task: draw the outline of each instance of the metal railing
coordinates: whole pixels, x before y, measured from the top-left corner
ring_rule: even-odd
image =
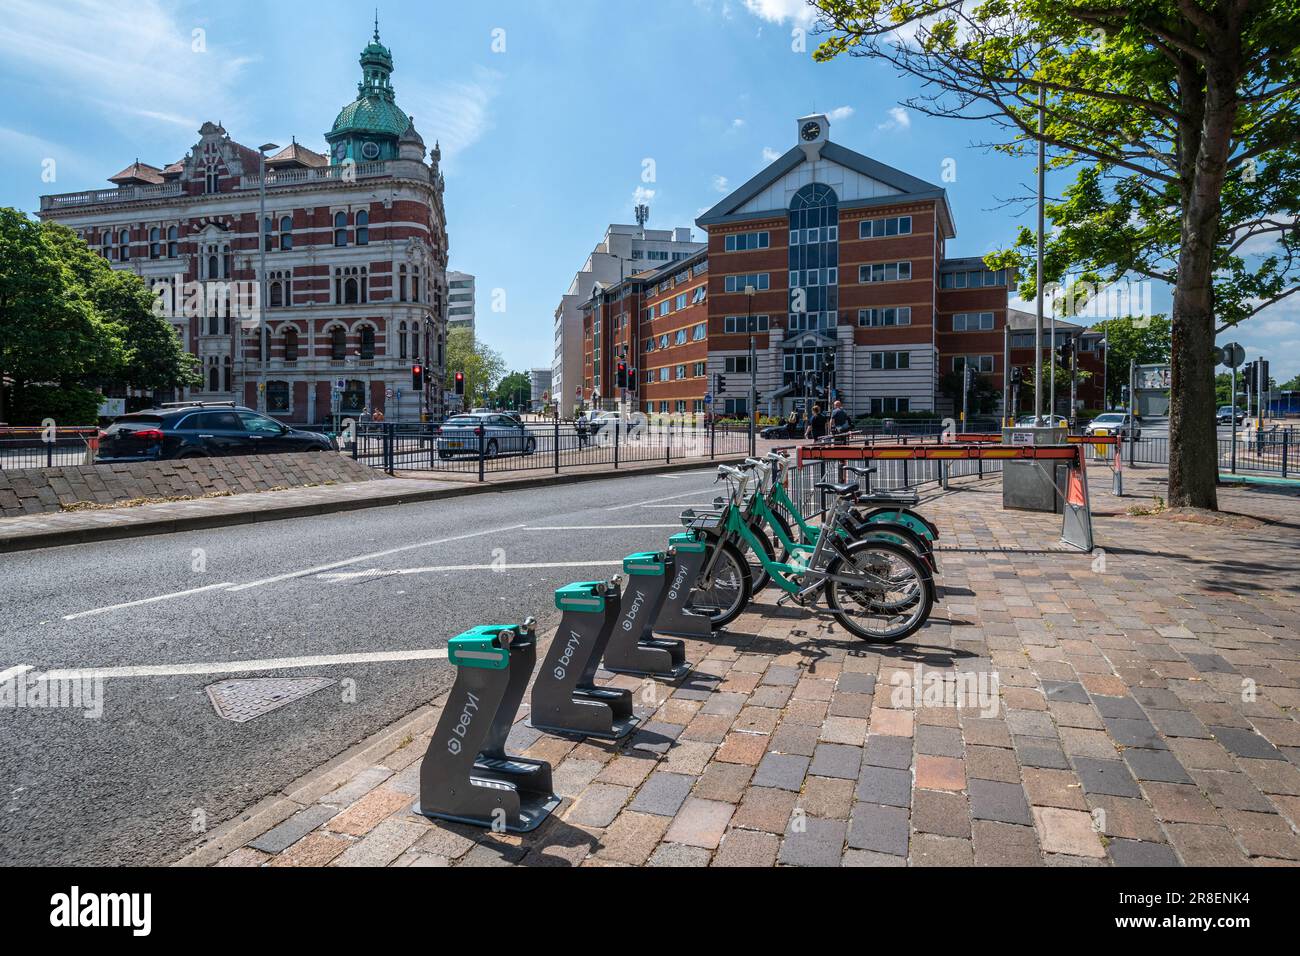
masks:
[[[1265,429],[1239,430],[1235,448],[1231,437],[1225,438],[1221,436],[1217,438],[1217,455],[1220,472],[1230,474],[1238,473],[1276,475],[1283,478],[1293,477],[1297,469],[1297,452],[1300,448],[1300,429],[1289,426],[1276,426]],[[1165,437],[1144,437],[1133,443],[1125,443],[1124,450],[1126,460],[1135,463],[1169,465],[1169,439]]]
[[[82,465],[92,462],[88,456],[89,438],[97,434],[97,430],[60,430],[60,434],[51,440],[44,438],[40,429],[32,429],[30,434],[19,434],[7,431],[0,434],[0,470]]]
[[[477,434],[461,429],[444,433],[440,426],[423,423],[382,422],[357,424],[350,443],[344,437],[344,447],[353,458],[393,474],[398,471],[475,474],[480,482],[495,473],[548,470],[556,474],[566,469],[604,464],[616,469],[623,465],[660,461],[668,463],[684,459],[710,459],[747,454],[749,433],[744,427],[708,426],[678,420],[634,417],[607,421],[595,430],[572,421],[527,422],[522,430],[480,429]]]

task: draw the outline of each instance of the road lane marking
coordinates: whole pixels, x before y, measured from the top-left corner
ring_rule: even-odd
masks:
[[[127,608],[153,603],[178,597],[185,596],[230,586],[232,582],[223,582],[196,588],[173,592],[142,599],[89,610],[62,616],[64,620],[73,620]]]
[[[41,672],[35,680],[58,680],[126,678],[133,677],[210,675],[350,664],[377,663],[444,659],[447,655],[447,648],[401,651],[373,652],[225,662],[66,669],[57,669]]]
[[[640,507],[647,505],[670,501],[682,498],[694,496],[703,495],[707,493],[707,489],[692,491],[680,494],[615,506],[606,507],[606,511],[617,511]]]
[[[532,531],[559,531],[592,530],[646,529],[664,529],[679,528],[680,524],[646,524],[624,525],[607,525],[549,526],[526,526],[521,530]]]
[[[35,669],[30,665],[18,665],[0,672],[0,684],[14,679],[29,671]]]
[[[622,559],[616,560],[501,564],[482,564],[435,566],[383,570],[379,569],[370,569],[351,572],[328,573],[317,575],[319,579],[333,583],[399,575],[445,572],[455,572],[485,570],[500,571],[527,569],[545,569],[554,568],[622,566]]]
[[[524,528],[523,524],[512,525],[402,546],[378,552],[370,553],[331,563],[241,584],[228,588],[228,592],[236,592],[256,587],[320,573],[360,562],[369,561],[407,551],[486,535],[497,534]]]

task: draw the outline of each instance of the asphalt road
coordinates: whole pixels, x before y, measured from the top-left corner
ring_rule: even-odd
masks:
[[[419,653],[444,648],[449,638],[478,623],[516,622],[534,614],[543,628],[557,619],[551,591],[567,582],[608,577],[629,552],[661,548],[676,527],[678,509],[711,501],[715,492],[711,469],[658,476],[630,477],[381,508],[342,514],[4,555],[0,673],[100,670],[103,674],[102,717],[67,708],[0,708],[0,864],[141,864],[170,862],[195,842],[198,823],[213,828],[435,696],[453,680],[450,665]],[[204,688],[232,677],[323,677],[340,683],[245,723],[218,718]],[[406,654],[408,659],[331,661],[331,655]],[[231,671],[249,660],[259,662],[246,674]],[[355,686],[355,702],[345,702],[345,689]]]

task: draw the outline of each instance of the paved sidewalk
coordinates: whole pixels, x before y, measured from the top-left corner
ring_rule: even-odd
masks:
[[[413,816],[420,764],[441,700],[213,833],[183,863],[194,865],[884,865],[1293,865],[1300,860],[1300,631],[1294,559],[1300,538],[1300,497],[1256,490],[1224,489],[1220,506],[1259,519],[1226,517],[1209,524],[1125,512],[1162,492],[1162,473],[1144,468],[1125,474],[1131,497],[1113,499],[1105,472],[1091,472],[1099,550],[1088,556],[1059,547],[1060,517],[1002,511],[998,480],[964,485],[923,505],[941,529],[942,602],[927,628],[897,647],[867,646],[765,596],[726,633],[687,646],[696,670],[677,685],[612,677],[609,683],[634,689],[647,725],[628,743],[574,742],[536,733],[517,723],[512,751],[548,760],[564,803],[540,830],[519,838]],[[944,694],[965,692],[961,709]]]

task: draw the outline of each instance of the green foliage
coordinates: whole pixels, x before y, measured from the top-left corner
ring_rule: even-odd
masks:
[[[1127,317],[1103,320],[1092,327],[1104,333],[1107,345],[1103,347],[1107,372],[1105,377],[1110,400],[1117,400],[1129,377],[1130,362],[1141,364],[1166,364],[1171,359],[1171,323],[1165,315],[1150,317]]]
[[[494,391],[494,403],[495,407],[507,409],[528,409],[530,405],[532,389],[530,377],[527,373],[516,371],[503,377],[496,385]]]
[[[496,385],[504,373],[506,368],[504,360],[500,354],[475,338],[471,330],[462,327],[453,329],[448,333],[446,351],[447,382],[453,382],[457,370],[465,374],[465,407],[474,407],[488,402]]]
[[[10,395],[11,407],[9,423],[13,425],[38,426],[47,418],[52,418],[59,427],[93,426],[97,423],[98,408],[102,401],[102,395],[94,389],[79,385],[63,386],[30,384],[12,390]]]

